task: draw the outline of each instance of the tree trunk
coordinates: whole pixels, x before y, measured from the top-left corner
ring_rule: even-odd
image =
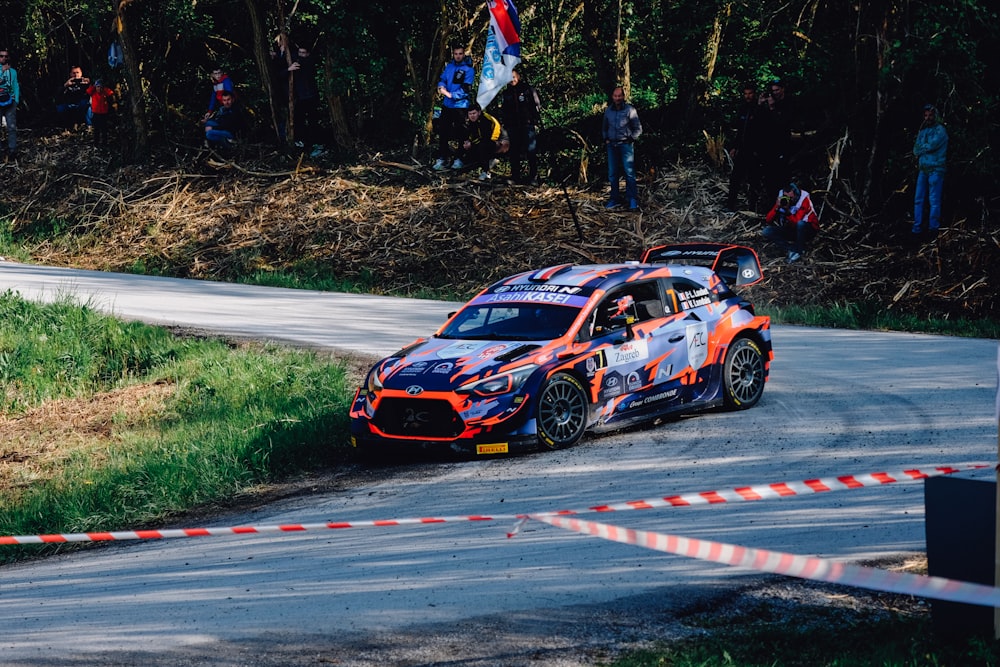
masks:
[[[599,85],[604,92],[609,94],[617,82],[618,74],[615,70],[615,58],[609,57],[607,46],[610,40],[606,32],[602,27],[607,25],[607,18],[609,14],[608,4],[603,0],[584,0],[583,34],[595,68],[595,72]]]
[[[145,98],[137,52],[135,48],[129,21],[133,0],[120,0],[117,6],[116,23],[117,36],[122,48],[124,75],[127,86],[131,124],[131,140],[126,158],[138,162],[145,160],[149,153],[149,134],[145,108]]]
[[[354,147],[354,139],[347,119],[342,97],[326,91],[326,96],[331,122],[334,141],[339,148],[346,151],[351,151]],[[324,59],[324,76],[327,81],[333,81],[334,77],[332,56],[328,54]]]
[[[280,142],[281,136],[276,106],[275,93],[273,89],[271,73],[270,38],[264,29],[258,0],[245,0],[253,30],[253,45],[254,55],[262,88],[266,91],[268,97],[272,129],[274,133],[276,141]]]

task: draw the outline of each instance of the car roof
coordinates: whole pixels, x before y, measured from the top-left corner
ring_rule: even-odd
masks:
[[[597,264],[579,265],[565,264],[524,272],[504,279],[491,286],[490,290],[500,286],[535,284],[540,285],[544,284],[568,286],[607,290],[625,283],[646,279],[682,276],[700,282],[711,283],[714,276],[713,271],[707,267],[692,265],[643,264],[635,262],[614,264]]]

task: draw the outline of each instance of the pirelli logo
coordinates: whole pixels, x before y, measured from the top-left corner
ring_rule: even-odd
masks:
[[[483,444],[477,445],[476,449],[477,455],[505,454],[509,452],[509,448],[508,443],[494,443],[492,444]]]

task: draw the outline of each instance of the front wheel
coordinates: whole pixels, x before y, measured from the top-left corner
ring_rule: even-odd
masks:
[[[763,392],[765,382],[763,353],[755,342],[746,338],[740,338],[732,343],[726,355],[723,373],[725,406],[737,410],[747,409],[754,406],[759,400]]]
[[[554,449],[572,446],[580,440],[586,430],[588,414],[588,403],[585,389],[574,376],[564,373],[557,373],[546,383],[539,396],[537,408],[537,429],[540,442],[547,447]]]

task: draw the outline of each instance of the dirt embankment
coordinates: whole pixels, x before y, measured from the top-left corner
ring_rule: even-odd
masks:
[[[116,168],[113,159],[64,134],[33,138],[6,181],[5,194],[17,237],[32,239],[34,261],[106,270],[139,270],[177,276],[231,280],[256,271],[294,270],[369,284],[373,290],[407,295],[425,287],[452,290],[457,298],[496,278],[530,268],[569,262],[603,262],[637,258],[644,247],[669,242],[706,241],[743,243],[759,249],[767,278],[748,295],[759,304],[863,304],[921,316],[996,318],[1000,308],[994,294],[1000,275],[1000,232],[983,221],[955,220],[935,242],[908,247],[906,221],[861,220],[832,193],[814,193],[824,229],[804,261],[789,266],[781,249],[765,246],[760,236],[762,217],[751,211],[725,212],[725,176],[706,167],[677,166],[641,175],[641,213],[605,212],[606,184],[513,186],[498,178],[483,184],[467,176],[438,174],[403,157],[373,157],[356,166],[340,167],[291,157],[254,146],[226,158],[182,146],[143,167]]]

